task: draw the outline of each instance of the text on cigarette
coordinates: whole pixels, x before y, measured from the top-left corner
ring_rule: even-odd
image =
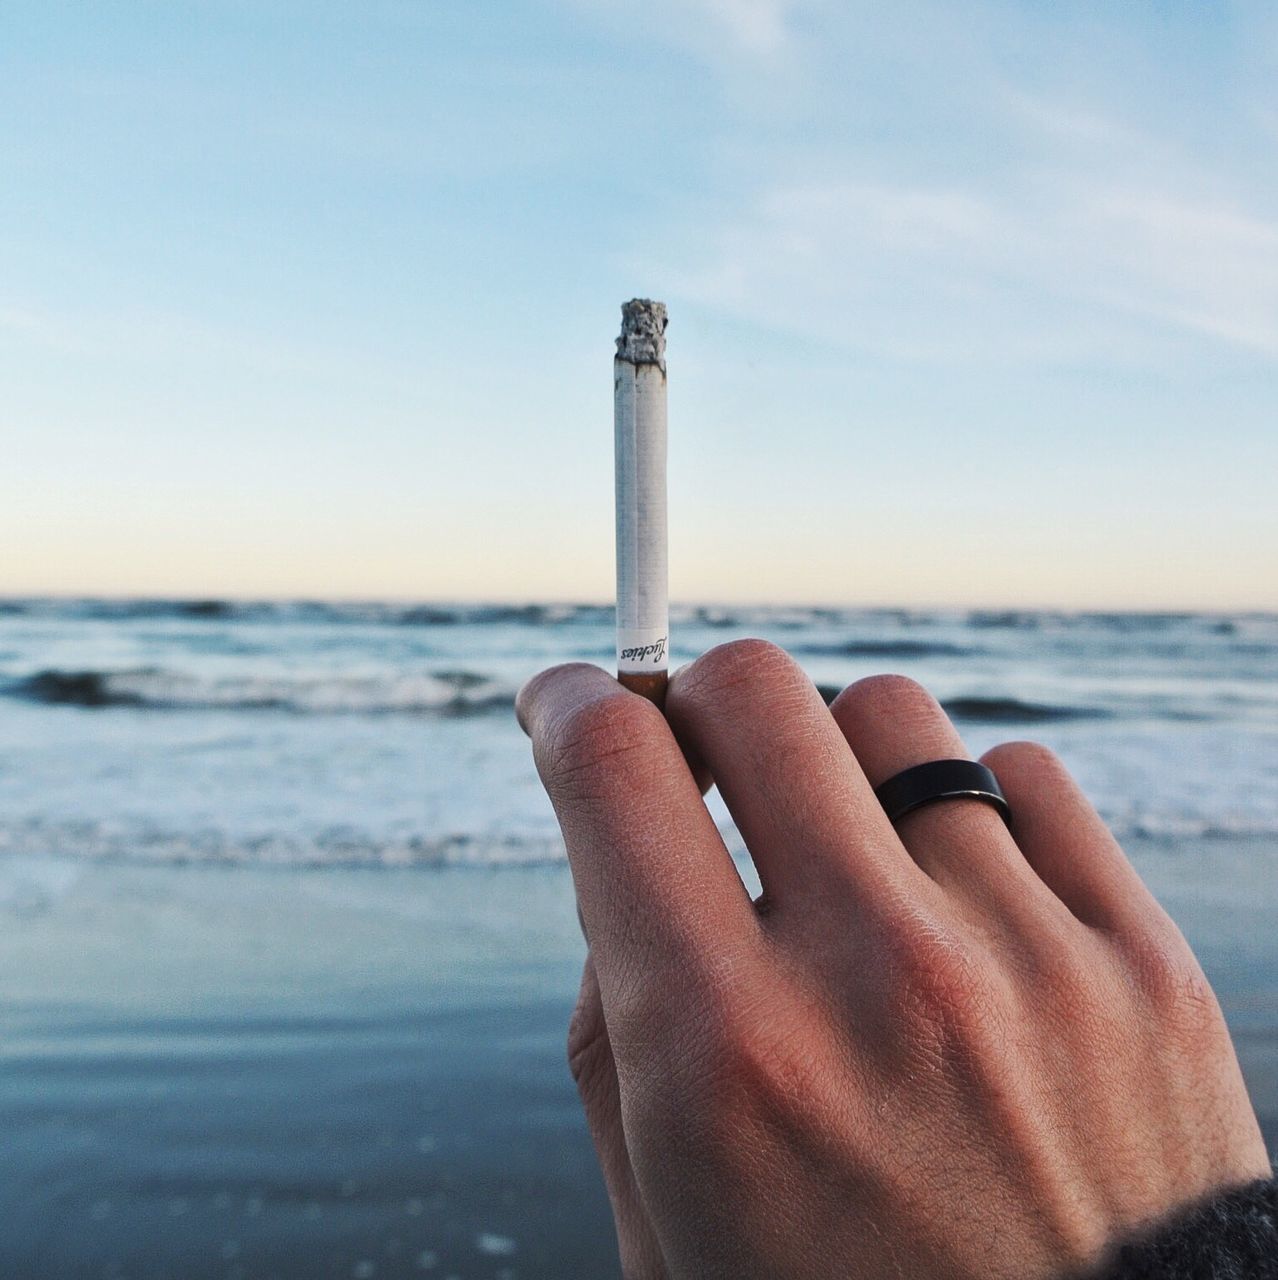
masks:
[[[651,659],[654,665],[661,662],[665,657],[667,637],[663,637],[658,640],[647,645],[622,649],[619,656],[621,660],[637,662],[644,662]]]

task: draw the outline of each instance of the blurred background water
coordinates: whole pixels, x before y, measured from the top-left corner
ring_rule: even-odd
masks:
[[[610,664],[612,610],[593,606],[483,606],[35,600],[0,605],[0,850],[84,857],[271,864],[482,865],[552,861],[562,857],[552,819],[511,712],[517,684],[543,665],[572,658]],[[733,635],[762,634],[789,648],[828,693],[871,671],[896,670],[914,676],[938,694],[976,751],[1002,738],[1033,736],[1061,750],[1118,834],[1278,836],[1278,616],[690,608],[674,612],[672,659],[678,663]]]

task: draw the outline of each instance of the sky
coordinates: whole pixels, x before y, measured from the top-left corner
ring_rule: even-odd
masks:
[[[776,0],[362,0],[358,5],[309,0],[11,0],[0,8],[0,594],[607,600],[612,592],[611,358],[622,300],[649,295],[669,304],[671,591],[676,600],[1222,609],[1278,607],[1278,11],[1269,3]]]

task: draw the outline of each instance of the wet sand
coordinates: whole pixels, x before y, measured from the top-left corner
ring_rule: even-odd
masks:
[[[614,1277],[611,1220],[563,1057],[563,1034],[582,955],[566,870],[282,871],[4,860],[0,860],[0,1113],[6,1151],[0,1189],[0,1274],[25,1277],[231,1278],[422,1277],[509,1280]],[[1195,943],[1226,1007],[1271,1150],[1278,1146],[1278,948],[1274,849],[1233,843],[1132,849],[1143,871]]]
[[[319,1278],[613,1276],[611,1220],[564,1060],[562,1038],[582,954],[565,871],[279,872],[114,866],[41,868],[9,864],[0,961],[3,1059],[0,1114],[7,1154],[0,1189],[0,1275],[27,1277]]]

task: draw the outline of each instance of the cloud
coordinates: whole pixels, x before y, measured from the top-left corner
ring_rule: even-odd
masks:
[[[921,360],[1118,360],[1145,357],[1158,341],[1158,329],[1201,335],[1278,359],[1278,223],[1188,195],[1058,179],[1020,197],[955,188],[868,184],[847,180],[776,187],[761,193],[749,208],[718,227],[702,262],[677,266],[670,273],[688,296],[703,303],[882,355]]]
[[[724,36],[747,52],[768,56],[781,52],[789,43],[791,35],[790,23],[797,6],[794,0],[697,0],[690,7],[701,11],[708,22],[717,27]]]
[[[1267,220],[1230,206],[1198,200],[1183,194],[1167,195],[1137,190],[1104,190],[1083,203],[1084,226],[1076,255],[1092,267],[1096,297],[1169,324],[1182,326],[1278,358],[1278,220]]]
[[[744,60],[755,65],[784,60],[793,50],[796,18],[803,12],[817,7],[818,0],[649,0],[642,8],[641,24],[634,5],[619,5],[613,0],[570,0],[574,7],[594,20],[632,38],[642,29],[644,39],[689,50],[711,63],[735,65]]]
[[[966,167],[946,164],[944,178],[872,141],[785,152],[774,144],[759,145],[748,157],[758,181],[743,181],[742,197],[698,208],[661,258],[668,291],[749,319],[890,358],[946,363],[975,361],[1165,363],[1193,349],[1205,360],[1224,346],[1269,360],[1278,358],[1278,208],[1247,181],[1247,164],[1196,153],[1180,139],[1116,117],[1092,101],[1055,99],[998,81],[990,85],[973,135],[955,134],[956,150],[969,144],[975,160]]]
[[[729,88],[704,134],[703,184],[688,188],[653,220],[654,241],[626,253],[626,267],[672,294],[754,321],[891,358],[932,362],[1011,361],[1149,365],[1240,352],[1267,360],[1278,357],[1278,201],[1266,182],[1278,109],[1259,49],[1276,48],[1260,8],[1151,25],[1114,10],[1071,11],[985,0],[954,7],[923,0],[886,8],[858,0],[654,0],[653,39],[700,51]],[[577,0],[598,13],[606,0]]]

